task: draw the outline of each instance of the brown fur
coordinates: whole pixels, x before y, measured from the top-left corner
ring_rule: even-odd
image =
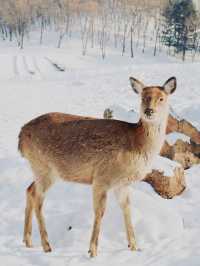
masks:
[[[99,119],[56,113],[52,113],[40,116],[26,124],[22,129],[19,135],[19,149],[24,157],[28,160],[37,179],[27,190],[27,203],[25,219],[24,240],[28,247],[32,246],[31,239],[31,227],[32,213],[34,208],[39,226],[43,248],[46,252],[51,251],[42,213],[42,206],[46,192],[55,181],[56,176],[66,181],[77,182],[85,184],[92,184],[93,188],[93,200],[95,216],[93,231],[90,244],[90,250],[91,256],[97,255],[97,244],[101,221],[106,205],[107,191],[111,188],[117,190],[116,194],[123,194],[119,202],[124,214],[125,221],[129,245],[132,250],[136,249],[130,214],[130,202],[126,187],[133,181],[143,179],[147,173],[151,168],[151,164],[154,158],[159,152],[164,140],[168,113],[167,95],[163,88],[159,87],[147,87],[141,94],[142,98],[141,111],[143,115],[139,123],[135,124],[114,120]],[[159,120],[145,119],[144,108],[152,108]],[[141,82],[136,89],[140,89]],[[162,103],[160,100],[161,96],[163,99]]]
[[[19,146],[21,152],[29,161],[34,169],[34,164],[38,164],[38,170],[45,165],[47,172],[54,164],[58,175],[64,180],[83,183],[92,183],[94,168],[101,164],[104,169],[104,163],[120,160],[122,152],[126,153],[127,157],[131,156],[133,149],[137,149],[139,154],[143,152],[146,136],[149,135],[146,144],[151,149],[152,143],[148,141],[154,137],[155,130],[154,126],[148,128],[140,122],[139,124],[133,124],[115,120],[94,119],[55,113],[51,113],[39,117],[33,120],[24,126],[20,134]],[[51,118],[56,116],[56,120]],[[85,175],[82,173],[84,168]],[[48,155],[48,160],[45,159]],[[82,169],[79,175],[80,168]],[[140,176],[141,180],[144,177]]]

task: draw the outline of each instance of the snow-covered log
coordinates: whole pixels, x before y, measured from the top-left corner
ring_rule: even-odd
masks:
[[[182,166],[177,163],[170,160],[166,158],[159,156],[159,158],[157,159],[155,164],[151,173],[147,175],[145,181],[151,184],[155,191],[164,198],[172,198],[177,195],[181,194],[186,187],[184,172],[184,170]]]
[[[182,165],[184,169],[187,169],[191,167],[192,165],[199,164],[200,162],[199,153],[200,155],[199,146],[197,145],[195,145],[181,139],[177,139],[175,143],[171,145],[166,141],[165,142],[160,153],[161,155],[170,159],[178,162]]]
[[[170,114],[169,116],[167,128],[167,134],[171,133],[172,132],[177,132],[182,133],[189,137],[190,137],[191,141],[197,144],[200,144],[200,133],[197,128],[192,125],[191,123],[184,119],[178,119],[180,118],[173,116],[175,115]]]

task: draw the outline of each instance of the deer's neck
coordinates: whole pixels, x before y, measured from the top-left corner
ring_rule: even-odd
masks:
[[[157,155],[160,151],[165,139],[166,129],[168,117],[168,113],[160,122],[154,123],[146,121],[141,119],[139,122],[139,124],[137,138],[134,140],[138,143],[138,147],[142,153],[143,152],[148,153],[153,155],[153,154]]]

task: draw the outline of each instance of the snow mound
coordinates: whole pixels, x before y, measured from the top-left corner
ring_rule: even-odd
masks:
[[[161,156],[157,156],[153,163],[152,168],[152,169],[157,170],[161,172],[166,176],[173,176],[174,172],[172,171],[177,167],[181,167],[181,165],[177,162],[171,160],[167,158]]]
[[[190,137],[186,136],[187,135],[180,133],[175,132],[168,134],[166,137],[167,142],[171,145],[174,145],[177,140],[180,139],[186,142],[190,143]]]

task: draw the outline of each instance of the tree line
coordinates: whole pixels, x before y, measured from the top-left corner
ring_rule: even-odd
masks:
[[[177,48],[172,38],[176,38],[177,32],[173,31],[174,23],[180,23],[171,19],[170,7],[174,6],[171,0],[70,0],[0,0],[0,37],[4,40],[9,40],[16,43],[21,49],[24,47],[24,40],[31,35],[33,31],[39,32],[39,36],[38,40],[41,45],[44,40],[44,32],[55,31],[57,34],[57,48],[61,47],[64,39],[75,36],[80,38],[82,46],[82,54],[85,55],[88,49],[98,45],[102,58],[105,58],[107,54],[107,47],[113,45],[113,47],[118,48],[122,55],[129,53],[134,58],[135,50],[140,49],[144,54],[147,47],[151,47],[154,55],[163,49],[172,55],[172,49],[174,54],[178,53],[183,50]],[[199,54],[199,21],[197,17],[192,20],[193,26],[193,34],[195,37],[193,49],[193,55]],[[187,19],[187,35],[191,34],[189,23]]]

